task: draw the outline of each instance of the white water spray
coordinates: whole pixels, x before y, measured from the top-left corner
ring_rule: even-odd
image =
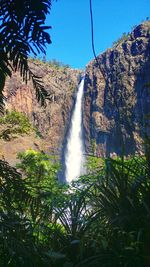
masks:
[[[82,173],[83,172],[84,158],[83,153],[84,155],[84,147],[82,137],[82,103],[84,88],[84,77],[79,85],[75,106],[72,117],[71,122],[71,126],[67,143],[65,158],[65,168],[66,166],[65,177],[67,182],[70,182],[75,179],[79,177]]]

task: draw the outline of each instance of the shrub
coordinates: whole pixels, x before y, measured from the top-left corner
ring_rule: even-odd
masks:
[[[2,126],[1,129],[0,138],[2,138],[6,140],[10,140],[10,138],[14,137],[18,134],[28,134],[33,129],[31,124],[29,121],[29,120],[24,114],[17,111],[13,111],[9,112],[9,110],[4,116],[0,118],[0,125]]]
[[[115,41],[113,43],[113,47],[115,47],[127,40],[129,36],[129,34],[123,33],[122,36]]]

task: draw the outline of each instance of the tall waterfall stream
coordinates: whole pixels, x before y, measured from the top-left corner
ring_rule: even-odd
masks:
[[[80,83],[78,89],[75,106],[74,109],[71,120],[71,124],[67,142],[65,157],[65,178],[68,183],[77,178],[83,173],[84,167],[84,160],[85,162],[84,155],[84,146],[83,142],[82,123],[82,102],[84,90],[84,78],[83,78]]]

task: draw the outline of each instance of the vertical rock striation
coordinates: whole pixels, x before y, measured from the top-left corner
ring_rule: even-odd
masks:
[[[46,108],[42,107],[38,104],[36,99],[34,90],[31,81],[27,84],[23,83],[18,72],[14,73],[11,78],[7,80],[5,87],[6,105],[7,110],[14,110],[22,112],[26,114],[34,126],[36,126],[42,138],[41,142],[36,144],[40,146],[40,149],[47,153],[60,154],[65,133],[66,133],[70,117],[71,111],[74,101],[74,95],[77,88],[80,76],[81,70],[74,70],[68,67],[59,67],[55,65],[44,63],[38,60],[31,60],[30,65],[31,69],[37,76],[42,77],[42,79],[46,89],[50,95],[51,100],[47,102]]]
[[[127,155],[137,152],[141,153],[143,149],[142,140],[145,135],[150,133],[149,125],[150,103],[150,21],[147,21],[134,29],[123,42],[123,39],[117,43],[110,49],[109,49],[98,57],[99,66],[95,60],[94,60],[88,64],[86,69],[85,90],[84,121],[86,148],[87,152],[91,151],[92,142],[95,142],[95,154],[99,156],[108,156],[115,153],[119,155],[123,153]]]

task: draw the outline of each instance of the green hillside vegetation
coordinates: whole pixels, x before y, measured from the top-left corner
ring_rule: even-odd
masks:
[[[57,70],[64,70],[71,67],[70,66],[69,64],[66,64],[62,62],[55,59],[49,60],[46,59],[46,57],[43,57],[43,59],[36,57],[34,58],[29,58],[30,63],[31,62],[35,62],[40,64],[44,64],[51,67],[56,69]]]
[[[122,37],[120,37],[115,41],[112,43],[112,46],[113,48],[126,41],[127,41],[130,35],[129,31],[128,33],[124,32],[123,32],[121,36]],[[147,25],[145,24],[149,24],[149,22],[150,18],[148,16],[147,18],[142,20],[141,23]],[[134,25],[131,29],[133,31],[137,26],[138,25]]]
[[[112,46],[115,47],[127,40],[128,40],[129,36],[129,32],[128,34],[124,33],[123,32],[122,36],[115,41],[113,42]]]
[[[59,68],[58,69],[60,68],[65,69],[70,68],[69,64],[64,64],[64,63],[59,61],[55,59],[53,59],[46,62],[51,66],[57,68],[55,69]]]

